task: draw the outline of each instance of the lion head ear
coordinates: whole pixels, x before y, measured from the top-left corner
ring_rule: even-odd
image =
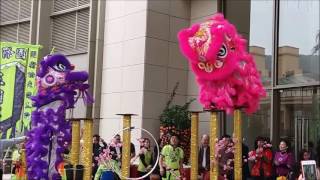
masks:
[[[37,68],[37,76],[41,77],[45,77],[44,76],[48,67],[48,65],[46,61],[47,57],[46,55],[40,62],[40,63]]]

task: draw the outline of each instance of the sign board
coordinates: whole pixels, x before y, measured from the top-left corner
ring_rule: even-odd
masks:
[[[36,74],[39,51],[41,47],[40,45],[19,44],[7,42],[1,42],[0,47],[0,129],[1,127],[0,135],[0,139],[14,137],[17,133],[21,134],[30,129],[31,113],[33,109],[30,97],[36,94]]]

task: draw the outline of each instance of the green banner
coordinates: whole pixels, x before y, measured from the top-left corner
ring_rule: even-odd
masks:
[[[0,139],[14,137],[16,133],[21,134],[30,128],[30,124],[32,108],[32,103],[29,97],[35,95],[36,91],[36,72],[39,50],[42,46],[36,45],[21,44],[5,42],[1,42],[0,47],[0,117]]]

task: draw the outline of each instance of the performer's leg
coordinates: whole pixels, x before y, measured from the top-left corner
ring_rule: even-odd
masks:
[[[59,129],[56,131],[55,132],[56,136],[53,139],[52,151],[54,152],[54,156],[52,157],[55,158],[51,160],[49,168],[50,168],[50,173],[56,177],[61,177],[58,171],[58,168],[60,164],[64,162],[64,158],[63,154],[66,153],[67,147],[71,140],[71,136],[70,131],[71,127],[69,122],[64,121],[59,124]],[[58,117],[61,118],[59,121],[65,117]],[[54,176],[50,176],[48,177],[52,177]]]
[[[76,170],[75,179],[78,180],[83,180],[84,170],[84,166],[82,165],[76,165]]]
[[[0,180],[2,180],[3,172],[2,168],[1,170],[0,168]]]
[[[67,180],[73,180],[74,178],[74,172],[73,165],[69,164],[64,166],[65,172],[65,173]]]
[[[92,169],[92,178],[93,180],[98,169],[98,164],[96,163],[94,163],[94,165]]]
[[[57,171],[59,164],[63,162],[64,161],[58,160],[62,158],[62,153],[58,153],[57,150],[57,149],[61,147],[58,143],[57,141],[58,137],[54,136],[52,138],[52,146],[49,165],[49,179],[56,180],[62,179],[61,178],[61,177],[58,171]],[[57,162],[58,161],[60,162]]]

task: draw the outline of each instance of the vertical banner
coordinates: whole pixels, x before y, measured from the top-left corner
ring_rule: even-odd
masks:
[[[32,103],[30,96],[36,95],[36,73],[37,69],[38,57],[40,46],[34,45],[33,46],[29,46],[29,51],[28,60],[26,66],[25,83],[24,104],[24,108],[22,120],[22,131],[28,130],[30,129],[31,115],[32,110],[33,112]]]
[[[41,46],[37,45],[17,44],[18,43],[1,42],[0,47],[0,130],[0,139],[14,137],[16,132],[18,133],[22,133],[30,127],[30,123],[32,107],[31,101],[29,97],[35,94],[36,90],[35,77],[38,53]]]

